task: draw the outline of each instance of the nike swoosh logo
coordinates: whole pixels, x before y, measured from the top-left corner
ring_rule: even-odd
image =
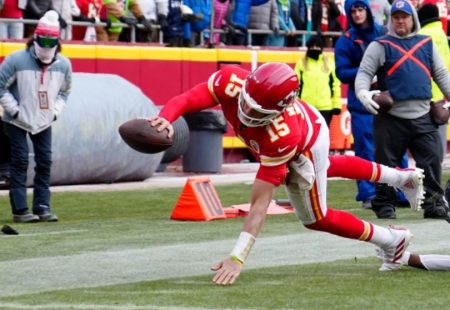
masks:
[[[217,80],[214,82],[214,86],[217,86],[215,87],[219,86],[220,81],[221,77],[220,75]]]
[[[287,147],[280,148],[279,146],[278,151],[280,153],[281,153],[288,149],[290,146],[285,146]]]

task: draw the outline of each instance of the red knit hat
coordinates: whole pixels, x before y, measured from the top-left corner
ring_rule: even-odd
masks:
[[[59,37],[60,33],[60,29],[59,16],[57,12],[53,10],[49,10],[51,11],[47,11],[44,15],[39,21],[35,30],[35,36]]]

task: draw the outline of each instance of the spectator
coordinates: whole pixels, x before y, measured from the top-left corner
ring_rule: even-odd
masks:
[[[64,20],[67,25],[65,28],[61,29],[61,39],[66,40],[72,40],[72,24],[73,16],[77,16],[80,14],[80,10],[76,4],[75,0],[52,0],[52,6],[55,11],[59,14],[60,18]]]
[[[52,0],[28,0],[27,5],[24,11],[23,10],[23,15],[24,19],[29,19],[38,21],[46,12],[53,9]],[[26,24],[24,27],[24,38],[28,38],[33,35],[37,24]],[[64,22],[60,20],[60,25],[64,27],[67,26]]]
[[[418,33],[431,36],[433,42],[437,48],[442,58],[447,69],[450,69],[450,52],[447,37],[442,27],[442,23],[439,17],[439,12],[437,6],[432,4],[424,4],[418,11],[418,17],[420,22],[421,28]],[[448,124],[439,125],[439,132],[443,149],[443,154],[445,157],[447,150],[447,130]],[[445,99],[444,96],[435,82],[432,82],[432,103],[441,100]]]
[[[65,105],[70,91],[71,81],[71,68],[70,61],[60,54],[61,45],[59,41],[60,27],[57,13],[53,10],[47,12],[39,21],[33,37],[28,41],[26,49],[17,51],[8,55],[0,66],[0,103],[5,110],[4,119],[10,140],[11,154],[11,170],[10,200],[14,222],[58,221],[58,217],[51,212],[49,183],[52,158],[52,124],[59,116]],[[27,141],[28,135],[33,145],[35,163],[34,193],[32,205],[33,214],[28,210],[26,185],[29,153]]]
[[[214,0],[214,12],[213,23],[214,29],[225,29],[227,24],[225,19],[227,14],[230,3],[230,0]],[[214,37],[213,44],[216,45],[220,44],[226,41],[225,39],[225,35],[221,35],[220,33],[214,33]]]
[[[128,25],[131,27],[137,26],[135,25],[140,24],[145,28],[148,29],[151,27],[150,23],[144,16],[142,11],[139,6],[136,0],[130,0],[124,2],[120,0],[103,0],[103,3],[106,8],[107,14],[107,18],[113,23],[118,23],[120,22]],[[108,41],[118,41],[123,27],[121,26],[112,26],[107,29],[108,33]],[[132,14],[135,17],[131,17]]]
[[[380,25],[385,25],[387,24],[390,11],[390,3],[386,0],[369,0],[371,10],[375,22]]]
[[[230,2],[230,6],[226,18],[227,27],[229,32],[229,35],[227,39],[227,44],[234,45],[247,45],[247,36],[248,21],[252,4],[252,0],[235,0]]]
[[[307,5],[305,0],[290,0],[291,10],[291,17],[294,24],[296,30],[307,30]],[[300,36],[288,37],[287,40],[287,46],[302,46],[302,40],[303,36],[301,34]]]
[[[286,36],[295,36],[295,30],[296,32],[295,26],[291,18],[291,9],[289,0],[277,0],[278,10],[278,14],[279,30],[286,32],[282,34],[274,33],[269,35],[268,45],[273,46],[277,46],[282,47],[286,46]]]
[[[203,34],[202,32],[210,27],[211,19],[211,0],[184,0],[182,4],[188,7],[192,10],[192,16],[186,17],[190,20],[184,24],[184,38],[186,41],[184,45],[187,46],[197,46],[201,44],[201,37]]]
[[[249,29],[262,30],[268,31],[272,30],[276,35],[279,31],[278,12],[277,0],[270,0],[265,3],[260,5],[251,7],[248,25]],[[265,33],[261,34],[252,34],[252,40],[251,44],[254,46],[266,46],[268,42],[269,33]]]
[[[80,12],[78,16],[74,16],[73,19],[76,21],[81,21],[94,23],[103,22],[108,22],[101,19],[101,13],[103,4],[102,0],[77,0],[76,4],[79,8]],[[90,38],[85,37],[90,34],[87,33],[89,27],[81,26],[74,26],[72,30],[72,34],[73,40],[77,40],[94,41]],[[108,41],[108,32],[104,26],[97,25],[93,25],[95,32],[95,41],[102,42]]]
[[[348,30],[337,40],[335,48],[335,58],[336,76],[343,84],[348,84],[347,99],[348,109],[351,115],[351,125],[354,141],[354,146],[355,155],[362,158],[373,161],[374,157],[373,126],[373,115],[366,110],[356,96],[354,88],[354,84],[358,69],[365,50],[371,41],[385,33],[387,31],[381,26],[374,22],[368,0],[347,0],[345,3],[345,8],[348,21]],[[357,181],[358,192],[355,200],[362,202],[362,207],[367,209],[372,207],[371,202],[375,196],[375,184],[365,181]]]
[[[168,0],[168,15],[166,19],[165,27],[162,27],[164,38],[164,42],[170,47],[182,47],[183,45],[184,26],[184,22],[182,18],[182,13],[181,9],[182,1],[180,0]]]
[[[343,29],[338,20],[341,13],[339,9],[334,0],[313,0],[312,11],[311,15],[312,23],[313,30],[319,32],[319,33],[324,32],[332,31],[337,32],[344,30]],[[333,42],[334,40],[332,36],[324,36],[324,47],[332,47],[334,46]]]
[[[447,0],[421,0],[420,3],[419,7],[428,4],[432,4],[436,6],[438,8],[440,21],[442,22],[442,27],[445,33],[447,33],[448,29],[448,21],[449,15],[448,4],[449,4]],[[416,10],[418,9],[417,7]]]
[[[294,24],[297,30],[306,30],[307,18],[307,8],[306,1],[304,0],[290,0],[291,10],[291,17]]]
[[[158,24],[159,17],[166,19],[168,12],[168,0],[138,0],[138,3],[146,19],[149,20],[152,25],[156,25]],[[137,42],[159,42],[158,31],[153,31],[153,26],[152,26],[151,31],[143,29],[137,29],[136,38]]]
[[[367,110],[376,115],[374,123],[375,149],[375,159],[381,163],[393,167],[398,166],[407,149],[412,154],[417,166],[425,171],[425,200],[423,206],[425,218],[447,218],[448,206],[443,196],[444,192],[440,184],[441,178],[441,165],[443,152],[437,125],[433,122],[430,114],[431,88],[432,77],[446,97],[450,98],[450,75],[430,37],[418,34],[420,26],[416,10],[408,0],[396,0],[392,5],[388,34],[378,38],[369,45],[362,60],[355,83],[355,88],[359,98]],[[376,214],[383,213],[395,214],[396,205],[392,188],[381,184],[377,184],[376,197],[372,203],[372,207]],[[378,113],[378,105],[372,100],[372,96],[379,91],[369,91],[370,83],[376,74],[381,91],[388,90],[394,99],[394,106],[387,113]]]
[[[323,54],[323,42],[320,36],[316,35],[310,37],[307,43],[307,50],[306,55],[299,60],[295,66],[295,70],[299,79],[300,86],[299,97],[300,98],[317,109],[323,116],[328,126],[330,125],[333,115],[339,115],[342,109],[340,83],[335,74],[334,62]]]
[[[260,163],[252,189],[250,212],[244,223],[243,228],[234,248],[229,256],[211,268],[216,273],[212,282],[222,285],[233,284],[239,275],[247,257],[263,225],[269,205],[278,186],[285,182],[289,198],[296,211],[297,218],[309,229],[331,233],[342,237],[369,242],[381,248],[384,252],[382,270],[392,270],[400,267],[398,262],[402,257],[411,237],[410,232],[404,229],[386,228],[366,222],[347,212],[330,208],[326,204],[327,175],[339,174],[345,177],[361,177],[375,179],[402,187],[406,184],[413,185],[407,192],[413,206],[420,207],[423,189],[421,183],[423,172],[419,170],[411,171],[403,171],[376,164],[353,156],[328,156],[329,148],[329,131],[320,114],[316,109],[297,99],[299,81],[293,69],[282,63],[265,63],[251,73],[237,66],[227,66],[211,75],[208,81],[199,84],[184,93],[169,100],[157,116],[149,118],[151,126],[156,126],[159,131],[168,129],[168,137],[173,136],[173,122],[186,112],[192,112],[215,107],[220,104],[225,116],[237,134],[248,147]]]
[[[27,0],[3,0],[2,3],[3,4],[0,10],[0,18],[23,19],[23,11],[27,5]],[[20,22],[16,23],[12,23],[0,22],[0,39],[23,39],[24,35],[24,24]]]

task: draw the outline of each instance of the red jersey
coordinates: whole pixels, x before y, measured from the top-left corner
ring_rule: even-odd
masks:
[[[261,164],[256,177],[278,186],[284,181],[287,171],[287,163],[296,158],[298,154],[308,149],[314,143],[321,125],[317,121],[320,114],[307,104],[299,99],[278,116],[268,126],[248,127],[242,124],[238,118],[238,100],[245,78],[250,72],[239,67],[233,66],[227,66],[212,75],[207,82],[198,85],[189,91],[170,100],[163,108],[159,115],[172,122],[186,112],[191,112],[213,107],[220,104],[225,117],[234,130],[238,138],[244,142]]]
[[[22,18],[23,16],[22,10],[18,7],[18,1],[16,0],[5,0],[3,3],[3,7],[0,11],[0,17],[9,18]]]
[[[103,4],[102,0],[76,0],[76,3],[80,10],[81,14],[87,17],[92,18],[100,18],[100,12],[102,8]],[[86,26],[74,26],[72,30],[72,39],[75,40],[83,40],[85,35],[86,30]]]

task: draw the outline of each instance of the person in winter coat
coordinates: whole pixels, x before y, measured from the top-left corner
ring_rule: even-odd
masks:
[[[388,33],[370,43],[362,59],[355,81],[355,90],[358,98],[366,109],[375,115],[374,125],[375,159],[379,162],[392,167],[398,166],[404,154],[408,150],[416,162],[416,166],[424,170],[425,174],[424,184],[425,198],[423,205],[423,218],[448,219],[449,211],[448,204],[444,197],[444,191],[441,186],[442,160],[443,152],[437,125],[430,114],[430,103],[432,98],[431,83],[433,79],[446,97],[450,99],[450,74],[430,36],[418,34],[420,26],[416,10],[408,0],[395,0],[392,5]],[[396,218],[395,210],[397,206],[393,187],[377,184],[376,191],[376,197],[372,202],[372,208],[378,217],[383,217]],[[379,106],[373,99],[373,95],[384,90],[389,91],[394,103],[388,111],[379,111]],[[379,85],[379,90],[370,90],[370,83],[376,75]]]
[[[4,18],[23,19],[23,11],[27,5],[27,0],[3,0],[0,10],[0,18]],[[0,39],[23,39],[24,35],[24,23],[10,23],[0,22]]]
[[[23,15],[24,19],[30,19],[38,21],[46,12],[53,9],[52,0],[28,0],[27,5],[24,11],[23,10]],[[24,38],[28,38],[33,35],[35,30],[36,26],[35,24],[24,24]],[[68,25],[60,18],[60,26],[64,28]]]
[[[214,29],[223,29],[225,28],[227,24],[226,22],[226,18],[228,10],[230,4],[230,0],[214,0],[214,10],[213,23]],[[226,36],[219,33],[214,33],[213,40],[213,44],[216,45],[226,41],[224,37]]]
[[[14,222],[27,223],[41,221],[57,221],[58,217],[51,210],[49,189],[52,159],[52,124],[60,115],[66,103],[70,92],[72,71],[70,61],[59,53],[61,49],[59,17],[55,11],[51,10],[40,19],[33,37],[28,41],[26,49],[20,50],[9,54],[2,63],[0,69],[0,103],[5,111],[3,120],[6,124],[6,129],[10,139],[11,156],[10,183],[10,201]],[[35,171],[32,207],[32,214],[29,210],[27,200],[27,190],[26,186],[29,155],[27,137],[32,141],[36,166]]]
[[[127,0],[123,1],[111,0],[103,0],[103,3],[106,8],[107,14],[107,18],[113,23],[124,23],[130,26],[135,26],[140,23],[144,28],[150,28],[151,26],[149,21],[145,17],[143,13],[138,4],[137,0]],[[118,41],[123,28],[120,26],[112,26],[107,29],[108,33],[109,41]],[[128,16],[129,11],[134,17]]]
[[[270,0],[263,4],[256,6],[252,6],[251,8],[248,25],[249,29],[262,30],[271,30],[276,33],[280,32],[279,31],[278,12],[277,0]],[[252,34],[252,46],[266,46],[268,42],[269,33],[262,34]]]
[[[370,7],[368,0],[347,0],[345,3],[345,9],[348,20],[348,30],[337,40],[335,48],[335,57],[336,77],[343,83],[348,85],[347,98],[348,109],[351,115],[351,125],[354,142],[354,147],[355,155],[362,158],[373,161],[374,157],[373,124],[373,115],[367,111],[356,96],[354,88],[354,84],[358,69],[365,50],[371,41],[385,33],[386,29],[374,22]],[[375,184],[365,181],[357,181],[358,192],[356,198],[357,201],[362,201],[362,208],[371,208],[371,202],[375,195]]]
[[[269,35],[268,45],[273,46],[277,46],[281,47],[286,46],[286,36],[295,36],[295,31],[296,29],[291,17],[291,8],[289,0],[277,0],[278,10],[278,15],[279,29],[285,32],[285,34],[274,33]]]
[[[300,84],[299,98],[316,108],[323,116],[328,126],[330,125],[333,115],[339,115],[342,109],[341,96],[340,81],[336,78],[335,73],[334,62],[323,54],[323,42],[320,36],[316,35],[309,38],[307,45],[307,50],[306,55],[297,62],[295,68]],[[326,85],[329,87],[324,87]]]
[[[340,17],[341,13],[339,9],[334,0],[313,0],[312,10],[311,14],[312,24],[313,30],[319,32],[325,32],[330,31],[338,32],[343,30],[343,28],[340,24],[338,18]],[[333,37],[329,36],[325,36],[324,39],[325,47],[333,47]],[[346,6],[348,1],[346,1]]]
[[[202,32],[206,29],[209,29],[211,20],[211,10],[212,12],[211,4],[212,6],[211,0],[184,0],[183,5],[187,6],[192,10],[192,14],[188,14],[191,16],[186,16],[183,18],[189,20],[184,23],[184,32],[185,46],[196,46],[200,45]]]
[[[418,11],[418,16],[421,26],[421,28],[418,33],[431,36],[433,42],[436,46],[439,52],[439,53],[448,69],[450,69],[450,51],[446,34],[443,30],[442,23],[439,17],[439,12],[436,5],[430,3],[421,6]],[[443,148],[444,157],[447,152],[447,130],[448,124],[439,125],[439,131]],[[444,96],[435,82],[432,82],[432,104],[437,101],[444,99]]]

